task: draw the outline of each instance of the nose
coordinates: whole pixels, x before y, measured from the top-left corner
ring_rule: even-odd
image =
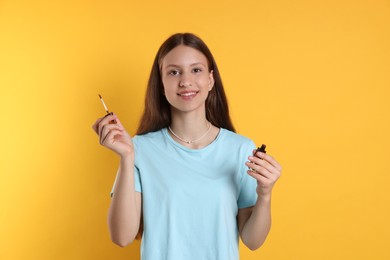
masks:
[[[179,85],[179,87],[188,87],[192,86],[191,81],[191,77],[187,73],[183,73],[180,78]]]

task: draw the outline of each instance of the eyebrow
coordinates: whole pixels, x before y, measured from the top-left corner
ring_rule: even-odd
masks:
[[[202,66],[206,67],[203,63],[199,62],[194,63],[190,64],[191,68],[193,66],[199,65],[203,65]],[[169,65],[165,66],[165,68],[174,67],[182,67],[179,65],[171,64],[167,64]]]

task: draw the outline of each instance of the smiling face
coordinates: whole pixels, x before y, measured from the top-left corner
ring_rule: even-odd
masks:
[[[183,45],[179,45],[170,51],[162,60],[160,65],[161,71],[161,76],[164,88],[164,93],[166,98],[171,106],[172,112],[176,111],[189,112],[197,110],[200,111],[205,111],[205,101],[214,84],[213,72],[209,70],[207,58],[199,51],[193,48]]]

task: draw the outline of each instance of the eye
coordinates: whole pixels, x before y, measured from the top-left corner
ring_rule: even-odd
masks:
[[[172,70],[167,73],[170,75],[175,76],[180,74],[181,73],[177,70]]]
[[[194,68],[192,71],[196,73],[198,73],[202,71],[202,69],[198,68]]]

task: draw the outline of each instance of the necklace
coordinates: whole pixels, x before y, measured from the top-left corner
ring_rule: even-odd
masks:
[[[202,136],[197,139],[193,140],[185,140],[177,135],[170,127],[169,125],[168,128],[173,135],[178,139],[183,142],[189,144],[191,144],[200,140],[204,138],[209,132],[211,128],[211,123],[209,123],[209,126],[207,130]]]

